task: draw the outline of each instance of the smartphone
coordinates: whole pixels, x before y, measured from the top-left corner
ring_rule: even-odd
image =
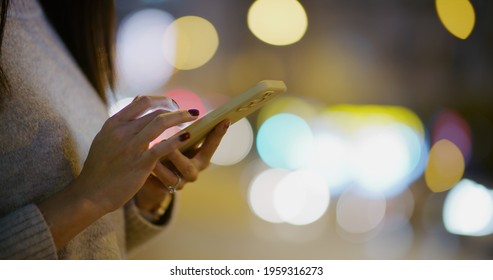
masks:
[[[254,112],[263,106],[267,104],[286,91],[286,86],[284,82],[279,80],[263,80],[247,90],[221,106],[208,113],[185,128],[177,134],[181,134],[186,131],[190,133],[190,139],[178,149],[188,156],[193,156],[200,147],[209,132],[218,124],[227,118],[232,124]]]

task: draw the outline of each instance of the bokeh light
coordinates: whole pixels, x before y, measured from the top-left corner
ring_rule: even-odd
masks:
[[[125,107],[129,105],[134,99],[133,97],[128,97],[117,100],[114,104],[112,104],[108,110],[109,117],[110,116],[112,116],[117,113]]]
[[[316,174],[308,171],[300,170],[291,173],[284,177],[279,183],[274,193],[274,205],[280,217],[286,222],[295,225],[304,225],[309,224],[319,219],[325,212],[329,204],[330,198],[329,189],[326,185],[323,179]]]
[[[176,41],[175,51],[174,53],[170,52],[165,55],[168,62],[176,68],[182,70],[189,70],[197,68],[208,62],[215,54],[219,44],[219,38],[215,27],[206,19],[196,16],[185,16],[175,20],[166,30],[164,40],[167,41]]]
[[[359,185],[370,193],[384,193],[388,196],[393,196],[403,191],[409,185],[409,176],[416,167],[419,161],[421,152],[421,146],[418,136],[410,129],[406,126],[399,124],[390,125],[370,126],[363,128],[355,136],[355,151],[353,156],[356,179]]]
[[[471,156],[472,145],[471,142],[471,129],[468,123],[457,113],[451,110],[444,110],[438,114],[434,123],[432,133],[432,144],[442,139],[446,139],[451,141],[459,148],[462,153],[465,160],[467,161]]]
[[[206,109],[200,97],[195,93],[191,91],[183,89],[175,89],[169,91],[164,94],[164,96],[172,99],[179,105],[180,110],[197,109],[199,110],[199,114],[198,118],[200,118],[206,114]],[[163,133],[150,143],[151,146],[164,140],[169,138],[177,133],[183,128],[193,122],[181,124],[180,125],[166,129]]]
[[[138,256],[161,258],[237,258],[290,258],[294,255],[315,259],[451,259],[489,258],[488,242],[493,235],[493,201],[489,181],[493,152],[493,132],[492,111],[488,109],[491,65],[488,34],[492,4],[469,0],[435,0],[426,4],[379,1],[366,5],[355,5],[351,2],[276,0],[255,0],[239,4],[228,1],[214,2],[215,8],[206,0],[191,5],[185,1],[146,0],[142,1],[117,1],[117,12],[121,20],[117,36],[117,62],[119,78],[114,96],[109,94],[110,102],[118,100],[109,110],[111,116],[132,101],[135,95],[165,95],[177,101],[181,109],[199,108],[201,117],[228,101],[234,92],[239,92],[264,79],[285,80],[290,94],[278,98],[255,113],[231,126],[211,159],[212,166],[195,183],[199,188],[188,188],[181,194],[187,198],[182,229],[175,232],[174,246],[185,250],[155,250]],[[179,132],[186,124],[167,130],[157,141]],[[199,239],[194,239],[192,229],[198,225],[204,228]],[[481,180],[484,186],[464,177]],[[156,10],[141,10],[149,6]],[[425,126],[420,117],[426,118]]]
[[[321,115],[331,120],[335,123],[340,124],[340,128],[344,128],[348,132],[352,132],[368,125],[385,125],[389,124],[400,123],[408,126],[415,131],[418,135],[423,136],[425,131],[423,123],[418,116],[414,112],[407,108],[399,106],[371,105],[356,105],[342,104],[328,107]]]
[[[443,208],[443,221],[446,228],[451,233],[460,235],[481,236],[493,233],[493,195],[491,191],[482,185],[468,179],[462,179],[447,195]]]
[[[260,127],[262,123],[270,117],[277,114],[284,113],[288,113],[296,115],[302,118],[307,121],[313,118],[317,115],[317,111],[314,106],[303,99],[298,97],[289,96],[287,97],[282,97],[278,98],[269,104],[263,107],[259,112],[257,119],[257,127]]]
[[[308,25],[308,21],[306,13],[302,5],[297,0],[258,0],[253,3],[248,12],[247,20],[250,31],[258,38],[266,43],[279,46],[292,44],[300,40],[305,33]]]
[[[330,201],[330,192],[322,178],[312,172],[304,170],[300,170],[292,172],[284,169],[268,169],[255,176],[249,186],[248,199],[250,207],[257,216],[266,221],[273,223],[285,223],[298,226],[310,224],[318,220],[324,215],[328,208]]]
[[[268,169],[257,175],[252,181],[249,186],[248,199],[249,205],[252,210],[257,216],[266,221],[273,223],[281,223],[283,220],[274,206],[274,194],[279,182],[289,174],[289,171],[282,169]]]
[[[371,231],[377,228],[383,220],[386,212],[386,198],[382,195],[379,197],[375,195],[371,198],[368,197],[360,192],[353,189],[348,189],[339,198],[337,202],[336,217],[338,226],[348,233],[359,234],[363,234]]]
[[[328,131],[321,133],[316,133],[314,136],[314,153],[306,168],[314,172],[323,178],[330,190],[331,196],[335,197],[341,194],[343,191],[354,179],[353,171],[351,163],[351,146],[344,137],[344,136]]]
[[[258,132],[256,141],[258,153],[263,161],[268,165],[273,168],[297,169],[306,164],[310,160],[311,152],[313,145],[313,135],[311,130],[307,123],[301,118],[292,114],[283,113],[273,116],[264,122]]]
[[[253,131],[251,126],[249,122],[245,117],[234,124],[230,126],[226,134],[221,141],[219,146],[213,156],[211,162],[217,165],[232,165],[237,163],[244,159],[247,156],[251,149],[253,144]]]
[[[413,112],[406,108],[393,106],[359,105],[339,105],[330,107],[321,113],[319,118],[315,118],[311,123],[316,139],[320,135],[324,135],[316,145],[312,159],[314,163],[310,167],[327,177],[330,187],[339,190],[334,192],[334,196],[344,189],[344,185],[353,182],[370,196],[375,192],[377,196],[383,193],[388,197],[397,195],[405,190],[409,185],[423,174],[427,157],[427,148],[424,136],[424,128],[419,118]],[[332,135],[331,139],[326,135]]]
[[[430,151],[427,165],[425,171],[425,181],[430,190],[434,192],[441,192],[446,191],[453,187],[463,176],[465,168],[465,163],[461,152],[457,146],[452,142],[446,139],[443,139],[433,144]]]
[[[473,7],[469,0],[436,0],[436,9],[440,20],[447,30],[452,34],[457,37],[461,39],[466,39],[471,33],[474,27],[475,23],[475,12]]]
[[[165,93],[164,96],[173,99],[178,105],[181,110],[195,109],[199,110],[199,119],[207,113],[207,109],[201,97],[197,94],[192,91],[184,89],[174,89]]]
[[[119,27],[117,35],[117,63],[119,78],[118,80],[120,93],[126,94],[128,96],[142,95],[152,93],[166,82],[170,77],[174,70],[171,64],[166,63],[165,52],[171,57],[175,56],[173,50],[174,50],[175,38],[168,38],[164,40],[165,31],[174,19],[168,13],[155,9],[146,9],[131,14],[123,19]]]
[[[409,220],[411,219],[414,213],[415,207],[415,198],[412,191],[409,189],[407,189],[395,197],[387,198],[387,213],[393,213],[405,217]]]

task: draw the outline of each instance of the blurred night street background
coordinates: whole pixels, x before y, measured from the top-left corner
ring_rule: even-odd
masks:
[[[367,1],[345,0],[256,0],[117,0],[118,25],[117,54],[119,81],[111,114],[139,95],[166,95],[176,100],[183,109],[198,108],[203,115],[262,80],[284,80],[288,89],[284,96],[232,126],[209,167],[196,182],[189,184],[179,193],[174,220],[166,232],[130,254],[131,259],[489,259],[493,257],[493,109],[493,2],[486,0],[373,0]]]

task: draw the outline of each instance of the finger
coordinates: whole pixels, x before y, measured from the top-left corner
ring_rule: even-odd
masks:
[[[169,161],[176,169],[184,180],[188,182],[193,182],[197,180],[199,172],[202,168],[201,163],[196,161],[195,159],[191,159],[187,157],[177,150],[175,150],[168,155],[167,158]]]
[[[154,174],[164,186],[161,187],[166,190],[168,189],[166,187],[170,186],[174,186],[176,184],[180,181],[177,174],[165,166],[160,162],[159,161],[153,171]],[[178,186],[179,189],[182,186]]]
[[[126,121],[133,120],[137,118],[142,115],[149,110],[156,109],[161,109],[169,111],[173,111],[178,109],[176,102],[171,99],[167,97],[161,96],[140,96],[135,98],[132,102],[116,114],[113,117],[121,121]]]
[[[143,156],[143,158],[152,162],[156,162],[161,159],[165,157],[184,143],[190,138],[190,133],[186,132],[174,136],[166,140],[156,144],[146,151]]]
[[[158,196],[163,194],[163,191],[167,191],[162,182],[158,177],[154,175],[150,175],[148,178],[146,186],[146,189],[150,191],[153,195]]]
[[[139,208],[150,212],[154,212],[159,207],[156,205],[156,201],[162,201],[168,192],[161,181],[156,177],[151,175],[148,178],[143,188],[136,194],[135,198],[136,203]]]
[[[138,143],[148,143],[154,140],[160,135],[167,129],[177,125],[195,120],[197,116],[192,115],[189,111],[181,110],[180,111],[170,112],[163,114],[159,114],[146,125],[136,136],[135,141]]]
[[[194,158],[202,164],[204,169],[208,165],[213,155],[217,149],[223,137],[226,133],[228,129],[231,124],[229,120],[224,120],[215,127],[207,136],[199,151]]]
[[[142,129],[154,119],[159,116],[159,115],[168,113],[169,111],[161,109],[157,109],[159,110],[154,111],[139,118],[134,120],[131,122],[132,128],[135,131],[134,134],[138,134]]]

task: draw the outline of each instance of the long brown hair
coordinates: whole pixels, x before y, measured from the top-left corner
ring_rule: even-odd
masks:
[[[47,17],[78,64],[83,72],[86,76],[101,98],[106,102],[106,91],[110,88],[114,88],[115,78],[115,67],[114,63],[115,51],[115,30],[116,26],[115,5],[113,0],[98,0],[94,1],[80,0],[39,0]],[[0,102],[9,95],[10,89],[7,78],[0,64],[0,83],[1,89],[0,98]],[[0,43],[1,45],[4,30],[9,0],[1,0]],[[0,57],[1,55],[1,46],[0,44]]]
[[[3,40],[4,30],[6,22],[6,17],[9,4],[10,0],[3,0],[0,4],[1,13],[0,14],[0,61],[1,61]],[[3,103],[4,99],[9,95],[10,91],[10,86],[5,74],[5,73],[1,64],[0,65],[0,110],[1,110]]]

